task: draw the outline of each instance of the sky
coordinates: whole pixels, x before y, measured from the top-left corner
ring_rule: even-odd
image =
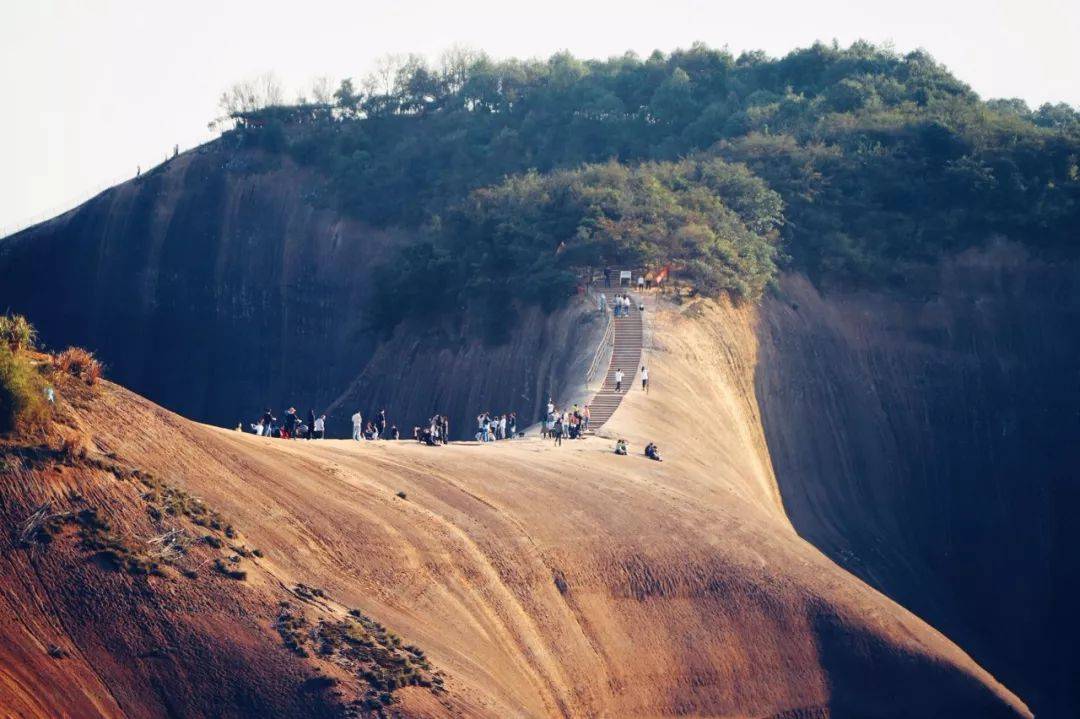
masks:
[[[481,0],[288,1],[186,0],[182,3],[147,0],[0,0],[0,175],[0,237],[74,207],[96,193],[162,161],[175,145],[184,150],[215,137],[206,125],[219,114],[218,97],[232,83],[267,72],[277,73],[293,96],[319,76],[361,78],[384,54],[414,52],[434,58],[448,46],[463,45],[496,57],[545,57],[564,49],[582,57],[606,57],[632,50],[645,57],[655,49],[668,51],[700,41],[735,52],[760,49],[775,57],[819,40],[891,42],[898,52],[924,48],[984,97],[1021,97],[1034,107],[1048,101],[1080,105],[1080,0],[773,0],[766,2],[715,0],[549,0],[527,3]]]

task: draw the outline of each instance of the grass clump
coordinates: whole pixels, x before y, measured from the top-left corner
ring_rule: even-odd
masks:
[[[44,426],[49,416],[49,407],[44,394],[44,383],[39,373],[24,354],[12,350],[8,343],[0,341],[0,434],[6,434],[19,429],[27,430]]]
[[[0,343],[4,344],[14,353],[22,350],[31,349],[35,346],[37,335],[36,328],[21,314],[8,314],[0,315]]]
[[[100,362],[95,358],[91,352],[79,347],[69,347],[57,356],[54,361],[57,370],[83,380],[92,387],[101,377],[103,373],[103,368]]]
[[[307,640],[308,621],[302,612],[294,612],[290,604],[284,602],[274,626],[280,635],[285,646],[299,656],[307,657],[308,653],[305,647]]]
[[[19,544],[24,547],[33,544],[46,544],[51,543],[54,537],[71,517],[71,512],[61,512],[55,513],[51,511],[52,504],[47,502],[34,510],[24,523],[19,533]]]
[[[303,606],[297,608],[292,602],[281,601],[274,626],[286,647],[301,657],[316,656],[348,670],[367,685],[363,699],[358,700],[357,706],[374,711],[396,703],[395,691],[410,686],[423,687],[436,694],[444,692],[442,673],[433,670],[423,651],[417,646],[403,643],[399,637],[357,609],[349,609],[346,616],[323,617],[314,622],[306,616]],[[318,596],[313,588],[299,583],[293,590],[303,601]]]
[[[247,572],[243,570],[232,567],[220,558],[214,559],[213,567],[215,571],[229,578],[241,581],[247,579]]]
[[[94,552],[94,557],[103,564],[117,570],[123,570],[132,575],[154,574],[159,576],[163,575],[158,561],[149,557],[129,541],[115,533],[110,523],[98,514],[95,508],[86,508],[78,512],[75,517],[83,547],[88,550]]]

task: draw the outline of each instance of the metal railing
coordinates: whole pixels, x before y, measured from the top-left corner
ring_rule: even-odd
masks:
[[[613,346],[614,342],[614,336],[613,331],[614,325],[613,316],[605,311],[605,316],[607,321],[604,333],[598,344],[592,360],[586,374],[586,386],[590,385],[594,381],[594,376],[600,365],[605,353],[604,350],[609,344]]]

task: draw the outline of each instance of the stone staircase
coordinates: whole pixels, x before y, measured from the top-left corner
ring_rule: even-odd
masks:
[[[632,306],[628,316],[613,318],[613,346],[611,360],[602,385],[590,402],[590,433],[600,429],[611,417],[618,408],[625,393],[634,386],[641,361],[643,337],[643,323],[641,313],[638,309],[638,298],[631,296]],[[624,374],[622,392],[615,393],[615,371],[621,368]]]

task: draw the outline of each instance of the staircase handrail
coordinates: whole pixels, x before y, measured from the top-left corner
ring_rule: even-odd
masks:
[[[613,327],[614,327],[613,315],[609,314],[605,312],[607,322],[604,333],[598,344],[593,358],[586,375],[586,383],[587,385],[593,381],[593,377],[598,368],[606,346],[614,343]]]

